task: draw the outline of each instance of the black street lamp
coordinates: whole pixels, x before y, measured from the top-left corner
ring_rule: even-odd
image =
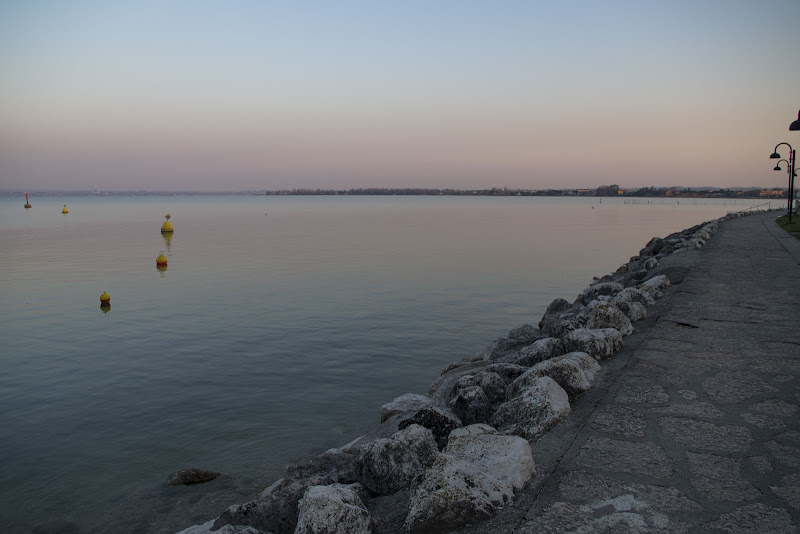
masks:
[[[774,170],[782,170],[780,167],[780,161],[787,161],[785,160],[781,160],[781,155],[777,152],[777,148],[781,145],[785,145],[789,147],[790,152],[790,156],[787,162],[789,175],[788,204],[788,214],[789,222],[791,222],[792,214],[792,208],[794,184],[794,177],[796,177],[795,168],[795,150],[787,143],[783,142],[776,145],[774,152],[770,156],[771,159],[777,159],[779,160]]]
[[[799,131],[800,129],[800,110],[798,113],[798,119],[794,121],[790,124],[789,129],[791,131]]]

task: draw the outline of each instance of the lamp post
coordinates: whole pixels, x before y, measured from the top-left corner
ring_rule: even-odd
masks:
[[[789,159],[787,162],[788,166],[789,178],[788,201],[788,214],[789,222],[791,222],[792,214],[792,206],[794,185],[795,169],[795,150],[787,143],[783,142],[776,145],[774,152],[770,156],[771,159],[776,159],[781,160],[781,155],[777,152],[777,148],[782,145],[785,145],[789,147],[790,153]],[[780,160],[774,169],[775,170],[780,170]],[[789,129],[796,124],[793,122]],[[800,125],[798,125],[798,129],[800,129]],[[800,116],[798,120],[800,121]]]
[[[800,110],[798,113],[798,119],[794,121],[790,124],[789,129],[791,131],[800,131]]]

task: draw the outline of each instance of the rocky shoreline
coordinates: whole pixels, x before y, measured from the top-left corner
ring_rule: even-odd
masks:
[[[255,500],[230,507],[214,520],[182,530],[179,534],[230,533],[369,533],[392,532],[423,533],[443,532],[487,519],[509,504],[536,475],[536,466],[530,445],[568,417],[573,401],[589,390],[604,361],[623,348],[624,338],[634,331],[634,324],[647,316],[647,310],[661,295],[661,290],[686,274],[663,260],[674,255],[702,248],[722,220],[747,214],[737,213],[660,238],[653,238],[639,253],[615,272],[596,279],[571,303],[561,298],[553,301],[536,327],[528,324],[514,329],[475,356],[449,365],[432,385],[427,395],[405,394],[382,406],[380,425],[367,434],[342,447],[327,451],[302,465],[287,467],[286,476],[261,492]]]

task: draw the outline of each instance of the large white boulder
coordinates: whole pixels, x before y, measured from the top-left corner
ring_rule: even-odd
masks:
[[[599,302],[592,308],[586,325],[588,329],[594,329],[613,328],[619,331],[623,336],[632,334],[634,330],[630,319],[621,310],[611,303]]]
[[[490,420],[490,424],[501,432],[507,434],[514,434],[530,440],[536,440],[551,428],[566,418],[570,412],[570,408],[568,396],[564,389],[550,377],[544,376],[534,378],[527,387],[523,389],[512,399],[500,405]]]
[[[621,333],[617,330],[613,328],[593,329],[575,329],[566,335],[562,339],[566,352],[584,352],[598,360],[606,359],[614,354],[623,347],[623,338]]]
[[[376,520],[371,516],[364,503],[363,489],[360,484],[335,484],[324,486],[310,486],[298,504],[298,521],[294,534],[369,534],[373,533],[377,524]]]
[[[575,396],[590,389],[596,373],[600,371],[601,367],[594,358],[583,352],[572,352],[540,363],[535,366],[519,377],[507,387],[506,394],[508,399],[512,399],[529,387],[540,377],[547,376],[556,381],[566,392],[570,396]]]
[[[412,534],[435,534],[485,519],[512,500],[514,496],[535,473],[535,467],[529,443],[524,439],[514,436],[499,435],[488,425],[474,425],[452,431],[447,447],[412,490],[411,506],[404,525],[405,531]]]

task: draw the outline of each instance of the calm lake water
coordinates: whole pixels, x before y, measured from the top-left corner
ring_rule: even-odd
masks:
[[[525,322],[536,324],[554,297],[572,298],[595,277],[615,270],[654,236],[662,236],[761,202],[723,200],[645,200],[509,197],[32,197],[27,211],[21,198],[0,198],[0,407],[0,531],[14,533],[55,521],[77,525],[81,532],[171,532],[213,518],[228,505],[246,500],[282,475],[283,467],[354,439],[379,422],[380,406],[405,392],[424,393],[447,363],[479,352],[492,340]],[[191,466],[218,471],[227,475],[209,484],[189,488],[164,486],[170,473]],[[170,240],[158,232],[168,211],[176,232]],[[111,295],[111,311],[101,311],[98,297],[104,290]],[[155,260],[161,250],[169,258],[167,271],[158,272]]]

